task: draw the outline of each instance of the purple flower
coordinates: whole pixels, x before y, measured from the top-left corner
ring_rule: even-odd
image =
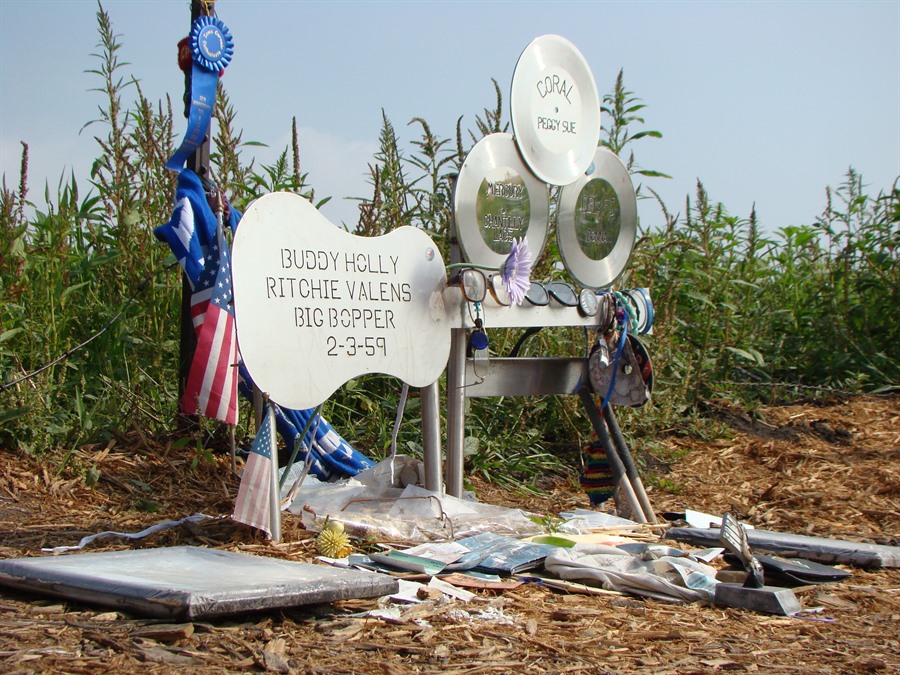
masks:
[[[520,239],[514,239],[511,250],[500,271],[503,284],[511,302],[517,305],[521,305],[531,284],[530,275],[532,264],[532,255],[527,246],[527,237]]]

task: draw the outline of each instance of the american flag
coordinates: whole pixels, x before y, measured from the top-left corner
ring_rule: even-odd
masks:
[[[217,220],[207,201],[202,179],[192,171],[185,169],[179,174],[176,191],[176,202],[171,220],[154,229],[154,236],[168,244],[183,268],[193,290],[198,287],[199,279],[210,259],[207,254],[210,245],[215,246],[217,237]],[[212,270],[212,277],[207,280],[206,286],[210,288],[215,277],[215,263]]]
[[[269,407],[252,445],[243,473],[236,501],[233,519],[264,531],[275,541],[279,541],[281,537],[278,479],[277,474],[277,454],[275,450],[275,420],[273,404],[269,402]]]
[[[237,343],[232,302],[233,297],[229,255],[220,223],[219,232],[219,241],[210,248],[208,260],[192,299],[192,313],[197,334],[197,344],[181,403],[183,412],[201,414],[232,425],[237,422]]]
[[[191,297],[191,313],[192,321],[195,331],[198,335],[204,322],[207,309],[217,286],[218,277],[220,269],[220,250],[218,242],[214,242],[208,247],[203,247],[202,270],[194,287]]]

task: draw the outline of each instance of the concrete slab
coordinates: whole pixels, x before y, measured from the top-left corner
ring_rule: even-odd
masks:
[[[184,546],[109,552],[72,554],[59,556],[0,560],[0,585],[113,608],[148,617],[189,620],[330,602],[347,599],[375,597],[396,593],[397,581],[387,575],[355,570],[342,569],[199,547]]]

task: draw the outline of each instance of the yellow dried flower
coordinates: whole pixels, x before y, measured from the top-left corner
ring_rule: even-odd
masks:
[[[348,556],[352,550],[349,537],[344,530],[344,526],[342,522],[329,520],[325,524],[322,530],[316,537],[316,545],[317,549],[321,555],[332,558],[344,558]]]

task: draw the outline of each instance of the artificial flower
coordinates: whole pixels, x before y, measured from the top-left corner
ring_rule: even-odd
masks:
[[[519,239],[514,239],[511,250],[500,271],[504,287],[512,303],[521,305],[531,285],[530,276],[532,265],[532,255],[527,245],[527,237]]]

